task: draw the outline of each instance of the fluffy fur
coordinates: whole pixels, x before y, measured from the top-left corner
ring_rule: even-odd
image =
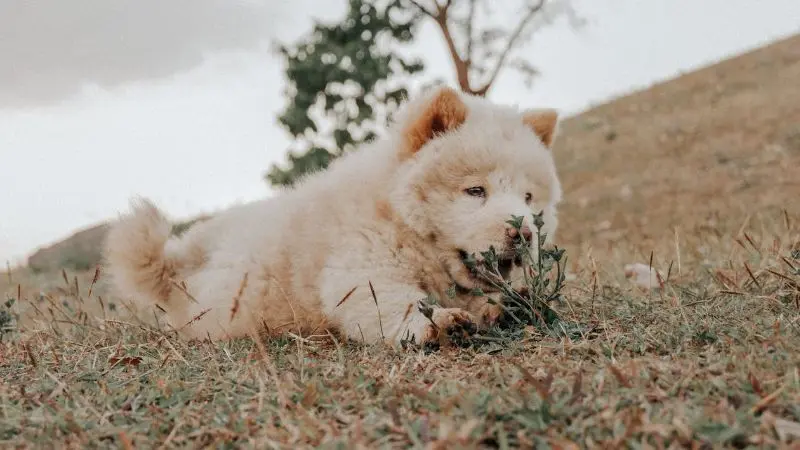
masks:
[[[107,268],[120,294],[162,308],[172,326],[188,338],[224,339],[264,332],[275,334],[287,331],[305,335],[330,330],[359,341],[374,342],[386,339],[396,346],[411,337],[418,343],[433,343],[453,329],[472,331],[499,318],[499,308],[467,293],[474,287],[483,287],[463,264],[462,255],[484,251],[493,246],[502,252],[510,249],[515,234],[507,223],[512,214],[525,217],[525,227],[532,228],[532,213],[544,210],[545,230],[551,239],[557,226],[556,207],[562,195],[550,149],[557,127],[558,114],[551,110],[520,111],[442,87],[407,102],[385,137],[335,161],[327,170],[306,178],[299,186],[276,197],[232,208],[194,226],[181,237],[170,236],[169,220],[147,200],[134,200],[131,212],[112,227],[106,245]],[[439,300],[430,320],[418,310],[418,302],[431,296]],[[457,285],[455,297],[447,295]]]

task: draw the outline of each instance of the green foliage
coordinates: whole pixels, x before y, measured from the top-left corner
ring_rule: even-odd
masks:
[[[14,331],[16,327],[16,323],[18,319],[16,315],[12,310],[12,308],[17,299],[10,297],[4,302],[0,308],[0,341],[2,341],[5,335]]]
[[[397,80],[398,76],[415,74],[423,69],[422,62],[401,57],[395,44],[410,43],[419,16],[402,8],[398,0],[350,0],[345,18],[341,23],[327,24],[317,22],[310,33],[292,46],[281,45],[279,51],[286,68],[288,105],[279,117],[279,122],[299,143],[289,151],[287,167],[272,166],[265,177],[273,186],[291,186],[305,174],[326,168],[333,159],[358,145],[375,137],[376,132],[407,95],[407,89]]]
[[[181,236],[193,226],[198,223],[203,222],[209,219],[209,216],[199,216],[182,222],[178,222],[172,225],[171,235],[172,234],[176,236]]]
[[[566,263],[565,251],[556,247],[551,248],[545,247],[546,234],[541,231],[544,224],[542,212],[532,216],[535,229],[536,252],[531,251],[530,243],[521,238],[515,249],[516,259],[523,268],[524,278],[524,290],[516,290],[505,276],[501,267],[503,263],[493,247],[482,253],[478,259],[475,254],[466,256],[464,263],[477,276],[502,294],[503,319],[482,336],[477,336],[478,341],[471,343],[479,345],[490,343],[501,346],[520,339],[526,327],[532,326],[553,337],[566,336],[572,339],[580,339],[590,331],[589,327],[562,319],[550,304],[561,301],[561,292],[564,287],[565,275],[563,268]],[[513,216],[508,222],[522,237],[521,229],[524,217]],[[474,294],[480,296],[486,294],[478,289]]]
[[[478,348],[489,353],[501,350],[511,344],[521,340],[530,326],[540,331],[542,335],[559,338],[566,337],[573,340],[584,339],[593,327],[563,319],[551,305],[562,300],[565,277],[563,268],[566,263],[565,249],[544,247],[548,235],[541,230],[544,224],[542,211],[532,216],[536,240],[536,252],[532,251],[531,242],[526,240],[521,230],[524,217],[514,216],[506,222],[517,230],[517,234],[520,238],[515,245],[513,257],[499,255],[494,247],[476,254],[464,254],[462,261],[475,277],[483,282],[486,288],[501,295],[499,305],[503,311],[501,319],[487,330],[476,335],[470,330],[465,336],[459,329],[447,335],[457,346]],[[419,303],[418,309],[425,316],[432,320],[433,305],[439,304],[434,296]],[[521,267],[524,274],[523,286],[515,287],[509,277],[512,264]],[[489,304],[498,304],[493,297],[480,288],[474,288],[469,295],[486,298]],[[403,345],[412,345],[413,340],[409,337]],[[438,347],[434,345],[423,350],[430,351]]]

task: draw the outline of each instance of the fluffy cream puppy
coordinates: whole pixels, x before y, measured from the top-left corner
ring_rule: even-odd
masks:
[[[453,330],[471,331],[498,318],[498,307],[468,293],[478,286],[488,290],[463,264],[464,255],[482,252],[493,246],[503,258],[502,265],[510,268],[516,232],[507,222],[513,214],[526,218],[522,231],[529,239],[533,212],[544,211],[544,230],[551,239],[557,226],[556,209],[562,192],[550,150],[559,118],[554,110],[519,110],[443,87],[431,90],[405,104],[388,131],[388,135],[336,160],[328,169],[307,178],[295,188],[272,198],[234,207],[196,225],[180,237],[171,236],[170,221],[147,200],[133,201],[133,211],[113,225],[106,242],[106,266],[120,295],[160,307],[173,327],[188,338],[230,339],[255,332],[278,333],[289,331],[302,335],[329,330],[368,344],[384,339],[397,346],[414,339],[418,344],[434,343]],[[418,301],[433,297],[438,301],[429,318],[421,312]]]

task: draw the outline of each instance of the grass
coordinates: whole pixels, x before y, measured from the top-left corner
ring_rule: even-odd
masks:
[[[288,336],[277,340],[186,343],[131,313],[122,304],[112,313],[92,282],[82,285],[64,273],[62,295],[14,299],[24,288],[8,289],[15,301],[3,316],[20,320],[2,335],[0,437],[4,446],[141,448],[197,446],[279,448],[516,448],[548,445],[552,448],[689,448],[786,448],[800,441],[800,261],[797,252],[800,233],[792,220],[775,220],[773,232],[762,236],[745,229],[740,235],[729,236],[701,262],[683,254],[680,272],[674,262],[663,290],[642,291],[612,274],[619,272],[616,257],[631,254],[616,248],[605,261],[579,260],[574,280],[565,282],[560,303],[554,305],[561,320],[593,325],[590,333],[576,336],[528,326],[494,346],[444,347],[437,352],[405,351],[310,337]],[[702,243],[685,236],[680,245],[685,248]],[[655,254],[652,265],[670,267]]]
[[[518,339],[529,329],[535,329],[540,332],[557,335],[563,334],[578,339],[591,329],[585,325],[564,320],[553,307],[553,303],[563,301],[562,292],[566,278],[564,270],[566,260],[564,250],[557,247],[544,247],[548,236],[540,231],[544,225],[542,213],[532,215],[532,220],[535,230],[537,252],[531,252],[529,244],[520,232],[524,218],[514,215],[507,223],[516,229],[520,239],[515,247],[516,261],[524,267],[523,276],[524,291],[517,290],[504,275],[503,264],[493,247],[479,255],[468,255],[464,263],[476,276],[494,290],[502,294],[502,307],[504,314],[500,321],[485,332],[465,343],[474,347],[492,346],[496,350]],[[473,294],[481,297],[486,294],[479,288],[474,290]],[[496,304],[493,300],[489,299],[489,303]]]

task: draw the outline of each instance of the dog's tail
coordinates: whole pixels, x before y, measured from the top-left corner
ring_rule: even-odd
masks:
[[[166,255],[165,248],[171,234],[171,224],[159,210],[150,201],[143,199],[136,199],[131,201],[132,212],[111,226],[106,238],[104,253],[106,269],[118,293],[134,299],[138,303],[142,301],[162,306],[165,310],[173,287],[173,279],[176,261]]]

